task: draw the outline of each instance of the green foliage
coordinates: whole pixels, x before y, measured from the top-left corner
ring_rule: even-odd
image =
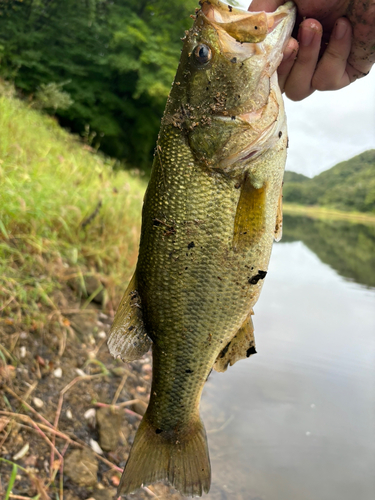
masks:
[[[62,88],[65,82],[58,84],[53,82],[46,84],[41,84],[37,91],[35,95],[35,99],[33,103],[33,107],[37,109],[48,109],[56,111],[58,109],[65,110],[69,108],[73,103],[73,102],[68,93],[63,91]]]
[[[17,464],[13,463],[12,467],[12,471],[10,477],[6,493],[5,494],[5,500],[8,500],[10,497],[11,492],[12,494],[12,489],[14,485],[18,469]]]
[[[375,150],[369,150],[347,161],[343,162],[316,176],[312,179],[289,172],[285,173],[283,194],[285,202],[307,205],[321,205],[347,211],[375,212]]]
[[[94,276],[105,286],[106,301],[117,301],[136,261],[140,224],[140,213],[145,183],[138,175],[123,171],[113,172],[113,161],[94,153],[91,147],[77,140],[59,127],[55,120],[27,107],[24,103],[2,96],[0,100],[0,182],[0,297],[1,304],[0,317],[14,317],[22,313],[26,315],[26,323],[34,320],[43,304],[55,308],[60,296],[55,293],[72,277],[83,280],[83,275]]]
[[[189,16],[197,4],[196,0],[64,0],[63,5],[55,0],[4,0],[0,4],[0,75],[15,82],[16,86],[26,94],[33,95],[44,85],[52,84],[59,85],[68,80],[64,88],[74,103],[70,106],[58,107],[56,114],[62,124],[80,134],[87,124],[100,138],[101,148],[110,155],[125,159],[139,166],[149,165],[165,103],[177,66],[181,45],[180,39],[191,24]]]

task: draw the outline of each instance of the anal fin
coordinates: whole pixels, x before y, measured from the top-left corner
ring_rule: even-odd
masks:
[[[217,358],[213,368],[219,372],[225,372],[229,364],[231,366],[239,360],[247,358],[256,353],[254,333],[254,329],[251,317],[253,310],[251,312],[241,327],[231,341],[226,345]]]
[[[108,342],[108,347],[111,354],[115,358],[119,357],[124,361],[128,362],[138,359],[150,349],[151,341],[147,334],[144,324],[142,315],[141,302],[137,289],[137,279],[135,273],[130,282],[118,307],[110,332],[110,336]]]

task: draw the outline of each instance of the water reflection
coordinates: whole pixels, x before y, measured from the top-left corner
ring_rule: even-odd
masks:
[[[342,279],[326,262],[343,275],[367,285],[374,284],[374,268],[370,269],[375,250],[374,229],[334,222],[331,227],[327,222],[286,219],[286,243],[275,245],[270,267],[261,298],[255,309],[255,325],[258,354],[233,366],[224,374],[213,373],[206,386],[202,403],[202,411],[208,432],[213,470],[213,487],[207,498],[213,500],[370,500],[375,499],[375,291]],[[366,272],[354,263],[358,260],[367,264]],[[290,241],[300,238],[304,241]],[[317,256],[307,246],[316,251]]]
[[[284,229],[283,242],[301,241],[317,255],[319,259],[334,269],[341,275],[362,284],[375,287],[375,225],[369,225],[354,223],[347,221],[339,221],[319,220],[301,216],[284,215]]]

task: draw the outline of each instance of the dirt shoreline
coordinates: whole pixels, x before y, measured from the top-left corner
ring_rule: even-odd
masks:
[[[0,318],[0,497],[5,498],[9,483],[15,480],[9,498],[28,498],[70,500],[108,500],[113,498],[137,428],[147,405],[151,379],[151,360],[150,352],[137,362],[126,364],[112,358],[107,350],[106,339],[113,318],[92,305],[83,310],[75,301],[62,311],[67,331],[66,336],[57,335],[52,321],[41,329],[25,328],[21,323],[8,318]],[[137,500],[156,497],[171,500],[181,500],[182,496],[164,484],[156,484],[126,497]]]

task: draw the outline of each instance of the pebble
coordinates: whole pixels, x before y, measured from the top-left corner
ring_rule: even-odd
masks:
[[[21,346],[20,349],[20,357],[23,358],[26,356],[26,348],[25,346]]]
[[[67,418],[72,419],[73,417],[72,413],[70,409],[69,408],[66,412],[66,414]]]
[[[22,339],[26,339],[28,336],[27,332],[24,331],[20,333],[20,338]]]
[[[29,449],[29,442],[22,447],[20,451],[13,456],[13,460],[18,460],[24,457],[27,453]]]
[[[97,410],[96,417],[97,424],[99,435],[99,440],[100,446],[103,450],[108,451],[112,451],[116,449],[118,445],[118,442],[121,429],[121,425],[123,418],[123,412],[114,408],[102,407]]]
[[[59,368],[56,368],[53,372],[54,377],[59,378],[63,377],[62,376],[62,371],[61,367],[57,367]]]
[[[82,450],[75,450],[71,452],[64,462],[64,471],[71,480],[80,486],[95,486],[97,483],[97,477],[98,465],[97,460],[90,450],[84,449]]]
[[[102,339],[105,339],[107,336],[106,332],[103,330],[98,333],[98,337]]]
[[[96,453],[100,455],[104,454],[103,453],[103,451],[100,446],[99,443],[91,438],[89,442],[90,446],[93,450]]]
[[[78,375],[81,376],[86,376],[86,373],[82,370],[78,368],[75,370]]]
[[[84,413],[84,418],[87,419],[91,419],[95,418],[96,414],[96,410],[93,408],[91,408]]]
[[[34,397],[33,400],[34,405],[38,408],[42,408],[44,404],[44,403],[40,398],[36,397]]]

